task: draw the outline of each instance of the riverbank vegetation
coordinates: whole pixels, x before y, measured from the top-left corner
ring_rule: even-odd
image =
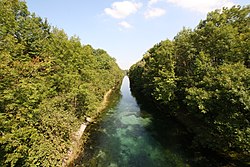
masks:
[[[184,124],[193,136],[193,147],[200,147],[218,152],[235,159],[246,165],[250,163],[250,91],[250,41],[250,20],[249,16],[250,10],[249,6],[242,7],[235,6],[230,9],[226,8],[208,13],[207,18],[201,21],[195,29],[184,28],[175,36],[173,40],[165,40],[155,45],[145,53],[142,59],[131,67],[129,71],[129,75],[132,91],[149,98],[157,104],[161,109],[165,113],[175,117]]]
[[[116,63],[114,58],[110,57],[107,52],[101,49],[95,49],[90,45],[82,45],[78,37],[69,37],[61,30],[50,26],[47,20],[39,17],[29,12],[24,1],[12,0],[0,0],[0,110],[0,166],[62,166],[63,157],[66,155],[72,140],[72,134],[77,131],[85,116],[93,116],[100,105],[106,92],[115,87],[122,79],[123,73]]]

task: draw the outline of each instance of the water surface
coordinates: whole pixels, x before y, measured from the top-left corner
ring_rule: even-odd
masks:
[[[177,133],[173,128],[168,128],[168,123],[164,123],[165,126],[161,126],[162,124],[161,120],[155,120],[150,113],[155,108],[147,108],[141,109],[136,100],[131,94],[129,87],[129,81],[128,77],[125,77],[122,84],[120,93],[118,93],[118,97],[101,117],[99,121],[91,127],[90,131],[91,133],[89,141],[86,145],[84,151],[84,157],[83,155],[77,166],[104,167],[157,167],[186,166],[182,157],[181,151],[177,151],[176,143],[179,139],[172,136]],[[169,138],[161,135],[161,131],[169,131],[169,133],[163,133],[166,134],[173,135]]]

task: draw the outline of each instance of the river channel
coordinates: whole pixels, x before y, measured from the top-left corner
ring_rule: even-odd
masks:
[[[82,153],[74,163],[73,166],[80,167],[219,167],[223,166],[227,167],[244,166],[244,164],[233,161],[213,151],[195,146],[192,144],[193,136],[184,125],[175,119],[164,112],[159,110],[150,102],[141,96],[135,98],[130,91],[129,77],[124,77],[120,90],[115,91],[110,98],[109,106],[102,113],[94,124],[87,127],[87,132],[90,133],[89,138],[84,146]]]
[[[76,166],[89,167],[164,167],[189,166],[184,155],[179,146],[180,140],[179,130],[172,127],[177,125],[173,122],[163,123],[161,118],[154,118],[151,113],[156,109],[146,105],[138,104],[137,100],[132,95],[129,86],[129,81],[128,77],[125,77],[120,90],[114,98],[107,110],[100,117],[98,122],[90,126],[90,137],[84,149],[84,153],[78,161]]]

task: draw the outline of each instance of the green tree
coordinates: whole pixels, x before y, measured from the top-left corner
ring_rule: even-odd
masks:
[[[69,38],[64,31],[56,28],[51,28],[47,21],[42,19],[34,14],[30,14],[24,1],[12,0],[0,0],[0,95],[0,166],[62,166],[62,161],[70,147],[73,138],[73,134],[80,126],[85,116],[95,116],[105,93],[117,85],[121,80],[123,73],[114,60],[104,51],[99,49],[95,50],[90,45],[82,46],[79,37],[73,37]]]
[[[250,100],[249,83],[250,79],[249,68],[249,36],[250,32],[249,25],[249,16],[250,10],[249,6],[241,7],[237,5],[229,9],[227,8],[210,12],[205,20],[201,21],[197,27],[193,30],[185,28],[176,35],[173,41],[166,40],[159,43],[152,48],[143,56],[142,60],[138,62],[130,68],[129,75],[131,82],[132,90],[149,97],[168,114],[175,113],[177,119],[179,119],[191,130],[194,135],[193,144],[205,148],[220,152],[228,153],[232,151],[241,155],[249,156],[250,152],[250,142],[249,138],[250,134],[250,128],[249,124],[250,118],[249,113]]]

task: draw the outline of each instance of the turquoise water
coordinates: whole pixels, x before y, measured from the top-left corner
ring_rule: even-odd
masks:
[[[162,124],[161,120],[155,120],[148,110],[154,110],[154,108],[140,107],[135,99],[131,94],[129,87],[129,81],[128,77],[125,77],[122,84],[120,92],[116,96],[110,106],[100,118],[100,120],[95,124],[91,126],[90,131],[91,135],[89,140],[85,147],[83,156],[78,161],[78,166],[103,167],[155,167],[188,166],[185,162],[181,153],[178,149],[178,145],[175,143],[179,141],[175,136],[178,132],[165,126],[163,127],[159,127],[156,122]],[[160,131],[166,131],[165,135],[161,136]],[[171,134],[170,138],[167,137]]]

